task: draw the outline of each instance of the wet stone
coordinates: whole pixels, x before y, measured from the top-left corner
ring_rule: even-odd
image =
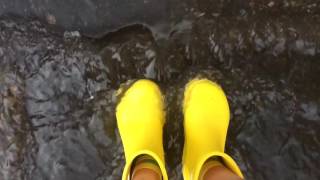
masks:
[[[0,179],[7,180],[81,180],[115,180],[121,178],[122,169],[125,163],[123,150],[115,119],[116,92],[120,84],[130,80],[142,78],[150,78],[159,84],[165,96],[166,122],[164,129],[164,146],[169,177],[173,179],[182,179],[181,170],[182,166],[181,161],[184,141],[182,105],[184,87],[187,82],[195,77],[203,77],[218,82],[225,91],[230,104],[231,117],[226,150],[238,163],[247,179],[306,179],[315,180],[319,178],[320,120],[319,115],[320,99],[320,63],[319,47],[320,33],[318,3],[312,0],[307,2],[293,0],[279,1],[216,1],[217,5],[213,4],[206,6],[207,1],[199,1],[197,6],[187,0],[178,5],[176,1],[170,2],[183,9],[168,12],[179,15],[171,26],[172,32],[163,39],[157,37],[156,28],[139,25],[126,27],[96,39],[89,38],[83,33],[69,30],[64,33],[45,25],[41,21],[4,16],[0,20]],[[61,17],[56,17],[56,23],[61,23]]]

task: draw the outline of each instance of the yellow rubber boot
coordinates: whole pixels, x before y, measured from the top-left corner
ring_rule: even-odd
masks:
[[[131,166],[133,161],[140,155],[149,155],[156,161],[160,168],[164,180],[168,179],[165,166],[162,135],[165,115],[163,110],[164,108],[162,95],[157,85],[151,81],[147,80],[139,80],[132,85],[125,93],[116,109],[116,113],[117,123],[124,148],[126,163],[123,173],[122,180],[126,180],[130,179]]]
[[[184,114],[184,126],[185,140],[183,156],[183,175],[185,180],[199,180],[200,172],[203,165],[209,158],[217,156],[222,158],[224,165],[240,177],[243,178],[243,176],[235,161],[228,155],[224,153],[227,131],[229,123],[229,107],[226,96],[220,86],[213,82],[206,79],[194,79],[187,84],[184,94],[183,110]]]

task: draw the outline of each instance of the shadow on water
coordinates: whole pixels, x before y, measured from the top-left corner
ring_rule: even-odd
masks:
[[[232,114],[226,151],[236,159],[247,179],[318,179],[320,175],[318,168],[320,164],[320,95],[320,57],[319,53],[320,27],[319,6],[317,1],[244,1],[217,1],[215,6],[207,5],[207,1],[198,1],[187,12],[174,12],[184,14],[184,18],[171,24],[171,32],[164,38],[157,38],[156,28],[142,25],[134,25],[126,27],[97,39],[83,37],[78,31],[67,31],[63,34],[50,28],[36,20],[3,16],[0,21],[0,179],[7,180],[31,179],[36,180],[81,180],[96,179],[101,180],[120,179],[124,161],[123,151],[115,120],[114,110],[116,102],[114,94],[120,84],[132,79],[147,78],[157,81],[166,97],[167,120],[164,131],[164,142],[168,172],[171,179],[181,179],[181,156],[183,145],[183,136],[181,104],[184,86],[191,79],[198,76],[205,77],[221,84],[228,97]]]

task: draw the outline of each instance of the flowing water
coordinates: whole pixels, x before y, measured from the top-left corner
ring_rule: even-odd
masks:
[[[236,160],[247,179],[262,180],[273,179],[294,180],[316,180],[320,178],[320,80],[320,6],[317,0],[247,1],[198,0],[186,3],[172,2],[178,9],[173,8],[171,14],[177,15],[169,18],[166,23],[170,33],[165,33],[162,27],[146,24],[142,25],[129,22],[124,26],[115,31],[105,30],[94,36],[76,31],[64,31],[37,19],[17,17],[12,15],[2,15],[0,19],[0,180],[116,180],[120,179],[124,162],[124,155],[116,124],[114,109],[117,101],[114,94],[120,84],[133,79],[148,78],[158,82],[165,96],[167,119],[164,129],[164,145],[167,167],[170,179],[183,179],[181,175],[181,158],[184,138],[183,137],[181,102],[185,84],[194,77],[203,77],[219,82],[227,94],[231,110],[231,118],[226,151]]]

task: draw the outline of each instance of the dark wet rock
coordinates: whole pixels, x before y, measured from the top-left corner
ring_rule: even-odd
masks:
[[[239,164],[247,179],[319,179],[320,122],[319,115],[320,99],[319,29],[319,16],[316,12],[318,7],[317,1],[310,0],[307,4],[292,0],[282,1],[215,1],[218,6],[211,5],[205,6],[206,1],[198,1],[196,6],[191,6],[193,2],[186,1],[178,5],[186,8],[173,12],[185,18],[171,25],[172,32],[167,39],[159,39],[155,37],[153,31],[143,26],[130,26],[109,34],[99,39],[89,39],[74,31],[59,32],[47,27],[38,21],[3,16],[0,21],[0,173],[0,179],[8,180],[31,179],[49,179],[53,180],[92,179],[106,180],[120,179],[124,161],[123,151],[117,130],[114,112],[116,101],[114,94],[120,84],[130,79],[149,78],[159,83],[166,98],[167,121],[164,131],[164,145],[169,176],[173,179],[181,179],[181,155],[183,147],[183,118],[181,110],[181,103],[185,84],[194,77],[204,77],[218,82],[225,90],[229,100],[232,113],[227,145],[227,151]],[[48,17],[51,24],[59,23],[59,19]],[[302,16],[288,16],[296,13]],[[271,16],[270,12],[280,14]]]
[[[317,104],[313,102],[311,102],[307,104],[301,104],[301,113],[302,117],[308,120],[315,121],[319,120],[320,119],[320,115],[319,108]]]
[[[258,15],[264,17],[271,17],[275,18],[283,15],[290,16],[294,15],[303,16],[314,16],[320,10],[320,6],[318,0],[262,0],[258,1],[236,0],[194,0],[196,1],[186,0],[181,1],[175,0],[164,0],[160,1],[154,0],[137,0],[133,2],[128,0],[114,0],[110,1],[98,0],[94,1],[90,0],[66,0],[61,2],[37,0],[20,2],[19,0],[3,0],[0,4],[0,16],[7,15],[13,15],[39,19],[53,27],[57,27],[64,30],[73,31],[79,31],[86,36],[99,38],[107,34],[118,30],[126,26],[139,24],[151,28],[154,34],[161,34],[167,36],[174,28],[170,25],[178,23],[186,19],[191,19],[203,17],[213,18],[216,17],[231,17],[243,18],[252,17]]]
[[[107,1],[101,0],[96,1],[88,0],[80,0],[52,1],[37,0],[20,2],[19,0],[5,0],[0,3],[0,15],[8,14],[12,14],[27,17],[36,17],[52,25],[73,31],[78,29],[86,35],[98,37],[108,32],[117,30],[129,24],[143,24],[155,26],[165,22],[168,19],[167,10],[168,1],[144,0],[138,0],[134,1],[122,0]]]
[[[81,179],[85,180],[89,179],[93,179],[103,172],[105,167],[102,161],[99,157],[96,149],[88,139],[86,134],[80,130],[68,129],[61,133],[61,130],[50,127],[43,127],[36,132],[35,135],[39,144],[36,159],[36,163],[38,167],[32,174],[32,179],[48,179],[52,180],[67,179]]]
[[[30,128],[29,123],[26,117],[26,114],[24,98],[24,83],[20,76],[13,73],[2,71],[0,81],[1,81],[0,94],[0,99],[1,103],[0,110],[0,140],[0,165],[1,169],[0,176],[1,179],[6,179],[10,180],[19,179],[23,177],[25,172],[23,168],[19,165],[26,165],[23,160],[26,155],[30,144],[32,144],[32,138],[30,134]]]

